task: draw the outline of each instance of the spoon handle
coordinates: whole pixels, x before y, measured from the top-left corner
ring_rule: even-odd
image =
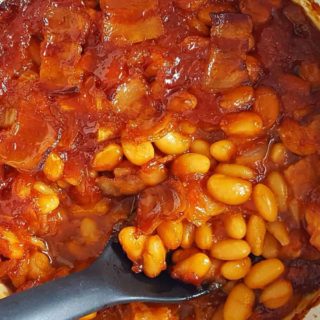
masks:
[[[10,297],[0,300],[0,319],[3,320],[64,320],[76,319],[84,315],[102,308],[107,304],[112,304],[116,302],[109,301],[113,294],[112,289],[107,286],[105,282],[100,280],[93,267],[89,269],[52,281],[31,289],[14,295]]]

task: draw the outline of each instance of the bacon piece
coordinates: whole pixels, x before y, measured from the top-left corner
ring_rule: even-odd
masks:
[[[48,111],[48,101],[44,95],[35,88],[30,89],[36,85],[38,79],[36,75],[30,72],[26,72],[15,82],[15,91],[10,92],[10,101],[7,97],[4,101],[0,113],[5,115],[0,124],[4,130],[0,132],[0,161],[21,171],[30,172],[37,170],[43,157],[48,149],[57,141],[57,134],[52,124],[54,121]]]
[[[248,41],[250,36],[251,36],[253,27],[251,18],[248,15],[239,13],[215,13],[211,14],[212,24],[211,33],[211,37],[216,37],[225,39],[240,40],[244,40]]]
[[[306,200],[309,194],[317,187],[319,180],[319,174],[316,168],[319,167],[319,160],[315,157],[307,157],[303,159],[288,167],[284,172],[285,177],[294,193],[295,198],[299,200]]]
[[[207,91],[216,92],[222,91],[239,86],[245,82],[249,81],[249,77],[245,62],[246,54],[250,46],[250,39],[252,36],[252,23],[251,19],[248,15],[233,13],[217,13],[212,15],[211,41],[212,43],[209,59],[203,81],[203,86]]]
[[[89,28],[89,16],[83,11],[70,8],[57,7],[49,10],[45,18],[46,24],[44,31],[44,39],[41,45],[41,55],[40,78],[41,83],[49,90],[54,90],[65,91],[78,89],[81,83],[83,72],[77,65],[81,57],[82,45],[84,44]]]
[[[214,92],[224,91],[224,90],[239,86],[248,80],[248,74],[244,60],[239,56],[238,52],[230,51],[212,47],[204,79],[204,88],[209,91]]]
[[[311,155],[315,153],[319,150],[320,146],[320,118],[315,118],[308,126],[301,125],[296,121],[287,117],[281,124],[279,128],[279,134],[282,141],[286,147],[292,152],[296,154],[304,156],[307,155]]]
[[[102,10],[105,12],[104,25],[104,31],[105,39],[113,41],[119,45],[124,44],[129,44],[141,42],[146,40],[155,39],[164,34],[164,28],[160,16],[157,11],[158,4],[158,0],[102,0],[100,2]]]
[[[320,250],[320,207],[314,204],[311,205],[310,204],[306,210],[305,217],[307,224],[307,230],[310,235],[310,243],[319,250]]]

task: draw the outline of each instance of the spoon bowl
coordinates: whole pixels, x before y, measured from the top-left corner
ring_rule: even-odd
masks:
[[[122,250],[121,246],[112,237],[101,256],[87,269],[47,283],[23,292],[17,293],[7,298],[0,300],[0,320],[7,320],[30,320],[63,320],[76,319],[84,315],[109,306],[134,302],[171,303],[176,303],[192,299],[208,293],[206,289],[199,289],[191,285],[187,285],[172,279],[168,273],[164,272],[156,278],[150,279],[142,274],[134,274],[131,269],[131,263]]]

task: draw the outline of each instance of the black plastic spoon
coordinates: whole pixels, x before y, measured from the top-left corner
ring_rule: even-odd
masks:
[[[87,269],[53,281],[20,293],[15,294],[7,298],[0,300],[0,320],[63,320],[76,319],[84,315],[107,306],[138,301],[160,303],[174,303],[191,299],[207,293],[205,289],[197,290],[194,286],[185,285],[170,278],[169,273],[163,273],[155,279],[150,279],[141,274],[134,274],[131,270],[131,264],[123,252],[119,244],[111,240],[100,257],[92,266]]]

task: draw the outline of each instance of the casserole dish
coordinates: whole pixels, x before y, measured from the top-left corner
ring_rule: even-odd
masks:
[[[0,2],[0,128],[0,171],[2,182],[0,192],[0,278],[3,297],[87,267],[102,249],[114,224],[118,227],[120,244],[132,263],[132,270],[152,278],[169,271],[173,278],[195,285],[210,283],[215,290],[206,297],[183,305],[159,307],[141,304],[117,307],[90,315],[86,319],[202,319],[266,319],[301,318],[312,305],[317,304],[320,279],[319,193],[320,105],[320,34],[306,17],[300,7],[287,0],[63,0],[25,1],[14,0]],[[319,6],[316,1],[296,1],[319,27]],[[294,308],[305,294],[310,294],[302,300],[299,311]]]

